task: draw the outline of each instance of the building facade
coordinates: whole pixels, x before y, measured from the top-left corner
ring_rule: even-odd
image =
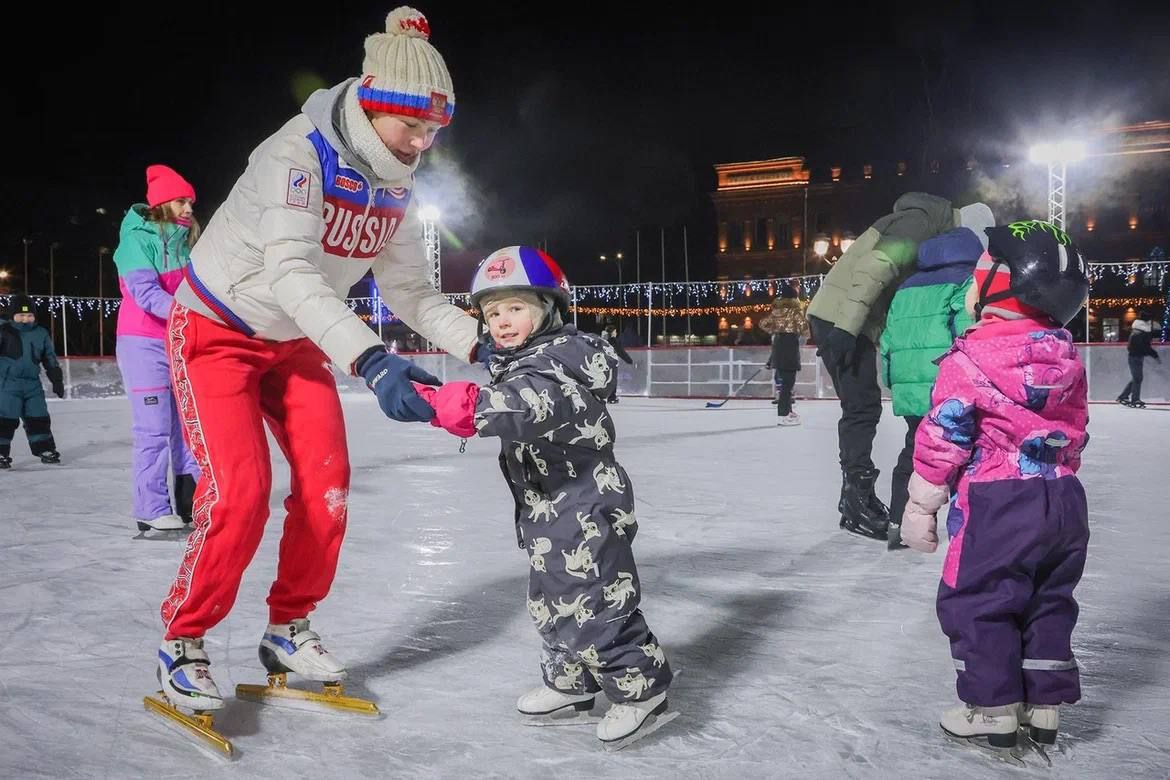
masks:
[[[1046,168],[1020,159],[979,160],[967,155],[934,159],[878,159],[848,163],[794,156],[716,165],[717,185],[711,196],[715,213],[717,278],[721,280],[754,279],[826,273],[855,237],[881,216],[889,213],[896,198],[909,191],[923,191],[949,198],[957,206],[980,200],[991,205],[998,219],[1047,218],[1049,192]],[[1161,318],[1168,284],[1165,266],[1153,264],[1170,249],[1170,122],[1157,121],[1102,130],[1087,141],[1088,157],[1067,165],[1065,198],[1066,228],[1092,263],[1142,263],[1108,270],[1095,281],[1088,319],[1069,325],[1081,339],[1089,328],[1089,341],[1125,339],[1130,321],[1143,312]],[[720,318],[723,333],[751,326],[745,316]]]

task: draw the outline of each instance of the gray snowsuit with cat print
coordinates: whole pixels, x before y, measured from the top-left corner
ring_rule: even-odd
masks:
[[[641,587],[631,547],[637,529],[633,491],[629,477],[613,455],[615,432],[606,402],[616,383],[616,356],[609,343],[568,325],[533,339],[518,349],[494,355],[490,365],[492,381],[479,395],[475,417],[478,435],[501,438],[500,466],[514,496],[517,540],[530,556],[528,609],[544,642],[541,665],[545,683],[554,689],[575,693],[603,691],[612,702],[642,701],[665,691],[673,678],[668,662],[639,609]]]

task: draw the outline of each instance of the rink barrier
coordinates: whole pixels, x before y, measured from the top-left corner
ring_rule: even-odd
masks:
[[[628,348],[634,364],[618,363],[619,394],[626,396],[693,398],[721,398],[730,395],[769,359],[769,347],[684,347]],[[1124,344],[1077,345],[1088,373],[1090,401],[1114,401],[1129,380],[1128,355]],[[67,398],[99,398],[125,395],[115,358],[77,357],[63,359]],[[488,382],[486,367],[468,365],[444,353],[402,353],[444,381]],[[831,381],[812,347],[802,347],[794,395],[803,398],[835,399]],[[1164,403],[1170,400],[1170,360],[1162,362],[1147,359],[1141,396],[1147,403]],[[762,372],[739,393],[738,398],[771,398],[773,383],[770,372]],[[334,370],[340,392],[366,391],[363,381]],[[49,383],[41,376],[47,394],[52,398]],[[889,398],[889,391],[883,387],[883,398]]]

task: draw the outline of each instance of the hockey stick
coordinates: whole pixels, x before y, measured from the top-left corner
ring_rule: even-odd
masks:
[[[726,404],[728,400],[736,396],[761,372],[765,370],[766,366],[761,366],[737,389],[730,395],[726,397],[721,401],[717,402],[706,402],[706,408],[719,408]]]

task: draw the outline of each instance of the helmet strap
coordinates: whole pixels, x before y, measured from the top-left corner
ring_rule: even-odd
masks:
[[[995,293],[989,292],[999,267],[1005,264],[1000,260],[993,258],[993,265],[984,277],[975,306],[975,319],[979,320],[986,305],[1017,296],[1012,288]]]

